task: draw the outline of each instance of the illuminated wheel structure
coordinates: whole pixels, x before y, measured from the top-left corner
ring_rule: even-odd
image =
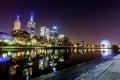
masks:
[[[100,42],[101,48],[109,48],[110,46],[110,42],[107,40],[103,40]]]

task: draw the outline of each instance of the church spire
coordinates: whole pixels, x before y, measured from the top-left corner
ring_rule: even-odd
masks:
[[[19,20],[20,16],[18,14],[17,16],[17,20]]]
[[[33,21],[33,15],[35,14],[31,13],[31,17],[30,20]]]
[[[34,14],[32,12],[31,15],[30,19],[27,23],[27,31],[30,35],[30,37],[33,37],[35,34],[35,27],[36,23],[34,22],[33,17]]]
[[[21,26],[21,22],[19,18],[21,16],[17,15],[16,18],[17,18],[14,23],[14,30],[13,28],[14,31],[18,30],[22,30]]]

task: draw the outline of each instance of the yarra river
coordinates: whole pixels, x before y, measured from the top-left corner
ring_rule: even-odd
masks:
[[[112,55],[114,56],[113,52],[109,49],[103,49],[105,50],[97,49],[75,49],[71,51],[68,49],[40,49],[36,48],[38,49],[32,49],[16,50],[12,49],[6,50],[1,50],[0,53],[0,80],[29,80],[33,78],[47,74],[52,72],[56,72],[56,71],[60,70],[77,65],[78,64],[93,60],[104,57],[108,55]]]

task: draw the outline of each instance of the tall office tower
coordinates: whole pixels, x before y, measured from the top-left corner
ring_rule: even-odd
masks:
[[[40,36],[41,36],[45,37],[45,29],[46,29],[43,25],[40,29]]]
[[[46,38],[49,39],[50,37],[50,29],[48,28],[46,28],[45,33]]]
[[[30,35],[30,37],[36,36],[35,35],[35,26],[36,24],[33,19],[33,14],[32,12],[30,20],[27,22],[27,31]]]
[[[21,26],[21,22],[19,18],[19,15],[17,15],[17,18],[14,23],[14,29],[13,30],[15,31],[22,30]]]
[[[50,30],[50,38],[52,39],[57,38],[58,34],[56,25],[55,27],[54,25]]]

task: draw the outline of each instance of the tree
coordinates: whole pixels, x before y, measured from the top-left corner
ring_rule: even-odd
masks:
[[[15,42],[19,43],[20,42],[21,42],[25,45],[26,42],[30,41],[30,34],[25,31],[19,30],[15,31],[12,31],[11,34],[14,38]]]
[[[118,53],[119,49],[118,45],[114,45],[116,44],[112,45],[111,50],[112,48],[112,51],[116,53],[117,51]]]
[[[71,46],[71,42],[68,37],[64,37],[63,39],[62,37],[62,45],[65,46]]]
[[[31,41],[30,36],[30,34],[28,32],[24,31],[23,30],[20,36],[21,37],[22,37],[25,42],[26,43]]]

